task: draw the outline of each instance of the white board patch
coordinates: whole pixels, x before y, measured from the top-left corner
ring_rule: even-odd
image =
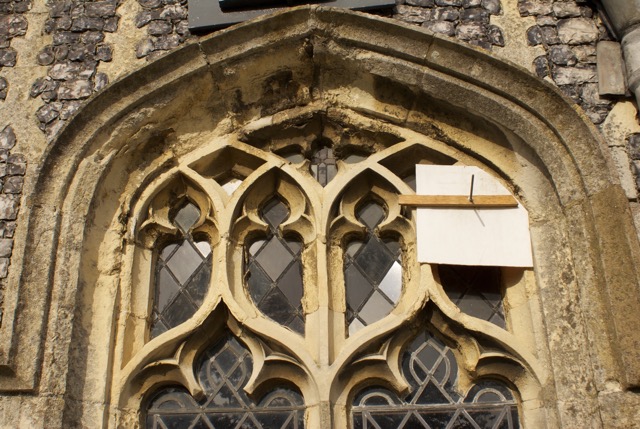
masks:
[[[526,209],[519,204],[516,208],[417,208],[418,262],[463,265],[533,267],[530,239],[528,216]],[[473,196],[490,195],[511,195],[508,189],[490,175],[477,167],[469,166],[448,166],[416,165],[416,183],[418,195],[469,196],[472,174],[474,178]]]

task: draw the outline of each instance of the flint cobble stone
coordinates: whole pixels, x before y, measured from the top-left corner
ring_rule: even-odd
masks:
[[[429,21],[422,24],[424,25],[422,26],[436,33],[443,34],[447,36],[455,36],[455,24],[451,22],[441,21]]]
[[[549,58],[552,63],[559,65],[567,66],[572,66],[577,64],[578,60],[574,52],[569,46],[565,45],[558,45],[556,46],[551,46],[549,50]]]
[[[8,88],[8,82],[4,77],[0,77],[0,100],[5,100],[7,96]]]
[[[433,7],[435,4],[434,0],[407,0],[405,4],[415,6],[422,7]]]
[[[18,215],[26,168],[26,161],[24,156],[10,153],[17,143],[16,135],[11,125],[7,125],[0,132],[0,294],[4,286],[3,280],[7,277],[14,242],[13,237],[16,226],[16,219]],[[2,303],[0,299],[0,309]]]
[[[550,77],[563,92],[583,108],[588,117],[596,124],[602,124],[613,105],[612,100],[600,97],[597,93],[596,46],[598,41],[611,39],[594,8],[594,3],[572,0],[518,0],[518,6],[521,16],[535,16],[536,24],[527,30],[528,43],[533,46],[542,46],[547,54],[535,59],[533,64],[537,75],[542,78]]]
[[[595,43],[599,39],[600,33],[597,26],[592,19],[584,18],[577,18],[573,19],[566,19],[560,20],[557,27],[558,29],[558,36],[562,43],[573,45],[577,45],[589,43]]]
[[[0,133],[0,150],[11,150],[16,144],[16,137],[12,127],[6,126]]]
[[[393,17],[397,19],[411,24],[420,25],[436,33],[456,38],[467,43],[490,50],[494,46],[504,46],[504,37],[500,28],[490,23],[492,16],[501,13],[501,5],[500,0],[400,0],[394,11]]]
[[[188,27],[187,19],[188,15],[187,6],[187,0],[137,0],[142,8],[135,21],[137,28],[146,28],[146,36],[136,45],[136,57],[151,60],[182,44],[191,37]],[[412,5],[433,4],[434,0],[412,0]],[[424,22],[417,18],[415,22]]]
[[[45,24],[45,32],[52,34],[52,44],[43,48],[36,58],[41,66],[49,66],[46,76],[36,79],[30,90],[30,97],[40,97],[45,104],[37,110],[36,115],[41,128],[50,139],[62,126],[61,122],[66,120],[75,112],[82,101],[87,99],[95,92],[105,87],[108,82],[108,76],[97,72],[100,63],[112,61],[113,54],[112,47],[105,42],[105,33],[117,31],[119,18],[116,12],[121,0],[106,0],[91,2],[79,0],[57,0],[48,2],[49,18]]]
[[[13,244],[13,240],[12,239],[4,238],[0,238],[0,258],[6,258],[11,256]]]
[[[31,9],[31,0],[18,1],[6,0],[0,3],[0,74],[4,67],[14,67],[17,62],[17,52],[11,46],[12,40],[16,37],[20,37],[26,34],[28,27],[28,21],[24,14]],[[7,97],[9,89],[9,83],[5,77],[0,76],[0,100],[4,101]]]

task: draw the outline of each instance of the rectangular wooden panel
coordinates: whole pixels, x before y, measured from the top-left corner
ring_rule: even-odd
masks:
[[[449,208],[453,207],[460,208],[512,208],[518,206],[518,202],[513,196],[507,195],[481,195],[473,196],[472,201],[466,196],[434,195],[399,195],[399,204],[418,207],[445,207]]]

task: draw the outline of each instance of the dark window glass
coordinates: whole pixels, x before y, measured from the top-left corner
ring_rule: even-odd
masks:
[[[279,225],[287,219],[290,213],[288,208],[279,197],[274,197],[267,202],[261,210],[260,215],[270,228],[268,236],[252,242],[245,254],[245,273],[246,283],[250,296],[261,312],[273,320],[299,333],[304,333],[304,317],[301,300],[303,295],[303,284],[301,259],[302,249],[302,244],[299,240],[289,237],[283,238],[278,229]]]
[[[388,238],[382,239],[376,234],[375,229],[384,219],[386,215],[384,207],[374,202],[368,202],[360,207],[356,214],[357,218],[367,229],[365,241],[350,241],[344,251],[344,271],[347,307],[347,325],[350,335],[363,327],[373,323],[388,315],[398,302],[402,291],[402,271],[400,242]]]
[[[505,319],[502,302],[500,267],[439,265],[438,270],[442,285],[449,298],[459,307],[461,311],[472,316],[491,322],[502,328],[505,328]]]
[[[418,336],[402,355],[402,371],[410,386],[410,390],[406,397],[402,398],[383,388],[373,387],[366,388],[355,397],[351,412],[353,428],[392,428],[396,429],[433,428],[453,428],[512,429],[519,428],[517,405],[512,393],[504,384],[493,380],[483,380],[474,385],[464,396],[456,390],[457,378],[457,363],[451,349],[426,330]]]
[[[208,350],[200,360],[197,369],[198,380],[205,393],[203,400],[197,401],[184,389],[179,387],[170,387],[160,390],[151,400],[147,408],[147,429],[220,428],[287,429],[300,429],[304,427],[304,400],[297,391],[287,388],[276,388],[268,394],[258,403],[249,398],[243,389],[252,372],[252,359],[250,353],[233,337],[227,336],[212,348]]]
[[[368,155],[362,154],[352,153],[343,158],[343,161],[348,164],[353,164],[358,163],[367,159]]]
[[[312,155],[310,166],[310,171],[313,177],[323,186],[325,186],[334,178],[337,173],[337,167],[336,158],[331,147],[327,146],[320,146]]]
[[[282,157],[286,159],[286,160],[294,164],[298,164],[303,162],[305,159],[304,155],[301,153],[295,152],[287,154]]]
[[[411,174],[403,179],[404,182],[415,191],[416,189],[416,179],[415,174]]]
[[[205,241],[196,241],[191,234],[191,229],[200,216],[200,212],[194,204],[188,203],[178,211],[173,219],[174,224],[178,227],[182,235],[181,241],[164,246],[159,252],[157,259],[155,273],[155,292],[151,326],[151,339],[157,336],[189,319],[202,304],[210,283],[211,273],[211,249],[209,243]]]

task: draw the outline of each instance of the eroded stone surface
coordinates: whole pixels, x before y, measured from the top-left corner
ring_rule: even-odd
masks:
[[[397,129],[412,128],[401,136],[408,142],[433,145],[444,154],[441,159],[483,164],[489,160],[528,207],[537,236],[535,272],[530,272],[518,303],[517,340],[540,375],[540,392],[534,382],[521,392],[527,424],[537,427],[596,427],[630,427],[636,420],[637,395],[609,380],[622,380],[615,343],[606,353],[593,350],[608,347],[608,328],[593,333],[588,326],[612,326],[607,299],[596,295],[615,283],[628,299],[634,259],[626,259],[630,233],[617,221],[627,209],[624,198],[608,199],[624,190],[631,199],[628,180],[619,187],[614,170],[606,171],[596,136],[584,132],[582,119],[547,87],[505,62],[442,46],[442,39],[419,45],[424,34],[387,31],[379,39],[374,31],[358,33],[358,41],[394,47],[374,54],[345,42],[354,30],[343,21],[335,39],[315,36],[305,41],[257,54],[255,61],[241,60],[199,73],[229,50],[237,53],[281,35],[270,33],[256,41],[248,38],[193,46],[164,62],[159,57],[180,47],[188,38],[184,4],[140,0],[140,8],[127,17],[132,28],[136,17],[140,28],[113,44],[107,39],[119,31],[118,4],[110,1],[84,2],[81,16],[74,16],[74,2],[52,2],[44,12],[51,16],[45,27],[53,43],[32,53],[32,67],[47,68],[47,76],[0,83],[0,93],[19,88],[22,99],[33,105],[28,121],[12,122],[13,128],[35,119],[51,135],[78,112],[84,117],[74,124],[81,133],[98,116],[109,124],[89,142],[72,146],[83,138],[75,136],[56,146],[48,167],[55,171],[39,189],[48,189],[46,195],[29,195],[20,208],[26,166],[43,159],[43,154],[9,126],[0,132],[0,280],[33,261],[21,286],[31,288],[22,303],[29,310],[20,329],[28,329],[50,311],[38,339],[19,351],[28,356],[43,356],[44,368],[34,393],[0,396],[0,416],[12,427],[98,427],[105,419],[104,393],[111,385],[113,345],[108,339],[117,323],[120,287],[128,286],[122,263],[123,248],[136,242],[126,235],[134,212],[118,212],[145,186],[145,174],[178,161],[183,169],[195,168],[189,155],[207,156],[227,142],[254,150],[278,150],[299,143],[311,152],[311,128],[346,151],[358,147],[377,153],[399,144]],[[534,63],[539,76],[551,80],[597,121],[614,102],[598,94],[594,79],[595,49],[592,41],[579,42],[592,22],[599,30],[598,40],[606,37],[587,2],[519,1],[524,29],[495,20],[516,12],[515,2],[478,0],[408,0],[396,9],[396,18],[472,44],[490,48],[513,61]],[[616,147],[615,165],[624,168],[627,144],[633,165],[640,169],[639,131],[623,125],[636,119],[633,104],[621,118],[615,110],[601,126],[608,145]],[[99,71],[101,62],[118,62],[123,48],[133,57],[160,59],[119,86],[108,89],[112,70],[123,76],[145,61],[110,64],[110,74]],[[20,260],[26,226],[16,224],[26,212],[36,233],[28,243],[34,254],[47,256],[35,261]],[[107,88],[108,101],[98,99],[91,113],[83,109],[86,98]],[[123,427],[135,426],[139,403],[123,412]],[[538,124],[540,119],[551,122],[568,111],[574,114],[550,131]],[[477,103],[499,81],[519,83]],[[452,312],[443,326],[463,330],[465,321]],[[18,66],[30,40],[14,39]],[[323,97],[322,120],[310,120],[313,103]],[[419,318],[420,299],[405,302],[407,313]],[[424,266],[419,274],[430,280],[413,291],[433,286],[430,267]],[[600,191],[598,209],[592,211],[587,203],[593,190]],[[415,66],[408,58],[428,59],[437,70]],[[376,60],[395,48],[403,54],[385,63]],[[54,230],[64,232],[55,251],[49,248]],[[281,160],[272,167],[297,174],[289,162]],[[165,82],[182,73],[193,74],[178,85]],[[317,312],[324,305],[314,296],[305,305]],[[126,320],[143,324],[147,315],[143,310]],[[101,110],[123,105],[130,109],[107,115]],[[51,257],[60,258],[54,274],[46,270]],[[516,36],[522,40],[519,48],[502,49]],[[228,157],[239,165],[257,168],[244,158]],[[105,146],[86,155],[81,150],[105,142]],[[610,219],[593,230],[591,218]],[[62,202],[55,198],[62,189],[72,197]],[[46,298],[44,305],[35,311],[27,305]],[[336,273],[341,269],[340,258],[328,264]],[[135,105],[128,99],[145,84]],[[625,261],[626,270],[616,269],[612,260]],[[52,281],[52,291],[33,292]],[[542,109],[531,104],[548,95]],[[25,158],[11,152],[31,148]],[[72,265],[87,255],[81,270]],[[527,47],[527,27],[535,45]],[[82,164],[72,164],[75,156],[82,153]],[[87,230],[90,234],[83,243],[77,238]],[[105,164],[113,170],[100,179]],[[608,248],[591,254],[603,241]],[[15,21],[16,34],[23,30],[20,21]],[[442,299],[434,288],[431,300]],[[382,23],[368,20],[372,30]],[[520,101],[513,106],[505,94]],[[393,170],[397,160],[383,166]],[[566,140],[556,140],[558,129]],[[120,181],[130,181],[123,192]],[[330,421],[330,409],[321,414]],[[443,72],[455,68],[454,77]],[[76,174],[77,182],[64,181]],[[138,301],[148,306],[147,296]],[[336,312],[334,324],[342,323]]]

